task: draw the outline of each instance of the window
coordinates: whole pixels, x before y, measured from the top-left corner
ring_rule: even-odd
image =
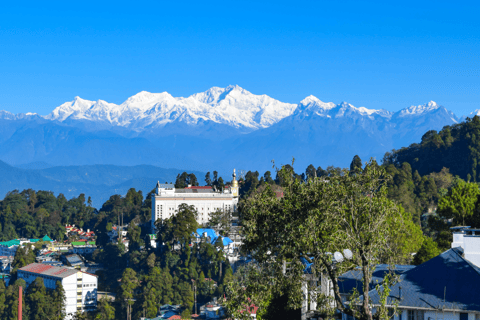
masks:
[[[461,320],[468,320],[468,313],[460,313],[459,317],[460,319]]]
[[[414,310],[408,310],[408,319],[406,320],[415,320],[415,315]]]

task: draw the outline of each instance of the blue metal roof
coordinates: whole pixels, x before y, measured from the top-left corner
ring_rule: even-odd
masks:
[[[461,248],[454,248],[448,250],[436,257],[431,259],[411,270],[404,273],[400,276],[401,281],[393,286],[388,299],[388,304],[397,302],[399,307],[436,308],[440,308],[475,311],[480,311],[480,297],[479,293],[480,283],[480,269],[462,257],[463,252]],[[378,304],[379,296],[377,290],[371,290],[370,295],[373,304]],[[401,288],[401,298],[400,295],[400,286]]]
[[[209,238],[210,236],[211,241],[210,242],[211,244],[215,244],[219,236],[219,235],[216,234],[215,230],[208,228],[200,228],[196,230],[196,237],[201,238],[205,232]],[[233,242],[230,238],[226,237],[222,237],[223,245],[226,246]]]
[[[349,271],[341,275],[338,280],[339,287],[340,293],[345,294],[350,294],[355,287],[359,292],[363,292],[363,273],[359,266],[354,270]],[[399,265],[391,266],[387,264],[381,264],[376,266],[374,271],[372,273],[372,279],[370,283],[369,290],[374,289],[376,285],[383,282],[385,275],[391,272],[398,275],[403,274],[403,273],[416,267],[417,266],[411,265]],[[393,266],[393,270],[389,269]]]

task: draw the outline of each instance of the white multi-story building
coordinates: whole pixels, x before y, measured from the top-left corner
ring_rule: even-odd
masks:
[[[34,282],[37,277],[42,277],[45,287],[51,289],[55,289],[57,280],[61,282],[65,292],[66,300],[65,311],[68,319],[77,312],[90,311],[95,310],[97,305],[97,288],[98,282],[97,276],[83,272],[77,269],[64,267],[58,267],[37,263],[32,263],[18,270],[17,277],[26,280],[27,286]]]
[[[226,211],[227,210],[234,211],[237,209],[239,189],[234,169],[232,184],[230,187],[223,190],[215,190],[209,186],[205,186],[201,187],[191,186],[181,189],[175,188],[173,184],[161,184],[157,181],[156,193],[152,200],[152,229],[153,231],[155,221],[159,219],[167,219],[173,216],[177,212],[178,208],[181,204],[193,205],[196,209],[198,213],[197,222],[203,225],[209,221],[211,213],[220,210]]]

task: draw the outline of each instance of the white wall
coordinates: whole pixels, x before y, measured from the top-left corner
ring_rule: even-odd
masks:
[[[171,194],[164,197],[156,195],[152,202],[152,230],[155,221],[159,219],[168,219],[174,215],[181,204],[193,205],[196,209],[198,213],[197,222],[201,224],[207,223],[210,219],[210,214],[218,210],[228,210],[235,211],[238,203],[238,199],[233,197],[233,195],[228,193],[182,194]]]
[[[69,314],[75,314],[79,307],[83,310],[95,310],[97,303],[97,299],[98,281],[97,277],[83,272],[78,272],[63,279],[41,274],[32,274],[18,270],[18,276],[26,281],[28,287],[37,277],[41,277],[44,281],[45,287],[51,289],[56,289],[56,281],[61,281],[65,292],[66,302],[66,306],[65,311],[67,315],[67,319],[70,319]],[[81,304],[77,303],[78,292],[81,292]]]

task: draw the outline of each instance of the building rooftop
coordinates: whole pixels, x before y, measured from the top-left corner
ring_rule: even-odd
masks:
[[[47,265],[39,263],[33,263],[24,267],[19,269],[19,270],[38,274],[50,276],[58,278],[65,278],[74,274],[81,271],[64,267],[59,267]]]
[[[477,293],[480,286],[480,268],[474,265],[463,257],[463,249],[458,247],[450,249],[420,265],[404,273],[400,277],[400,282],[394,285],[388,297],[388,304],[397,303],[399,307],[408,307],[434,309],[446,309],[476,311],[480,311],[480,301]],[[370,295],[373,304],[378,304],[379,300],[379,296],[377,290],[371,290]]]
[[[53,240],[46,235],[43,238],[39,239],[15,239],[7,241],[1,242],[0,241],[0,245],[3,245],[8,247],[21,245],[19,244],[22,242],[26,242],[35,243],[40,241],[40,240],[44,241],[48,241],[52,242]]]
[[[339,285],[340,293],[345,294],[350,294],[355,287],[360,293],[363,289],[363,273],[359,267],[357,269],[349,271],[341,275],[338,280]],[[377,284],[383,282],[385,275],[391,272],[397,275],[400,275],[416,267],[415,265],[395,265],[392,270],[390,265],[385,264],[381,264],[376,266],[372,274],[372,279],[370,283],[370,289],[374,289]]]

